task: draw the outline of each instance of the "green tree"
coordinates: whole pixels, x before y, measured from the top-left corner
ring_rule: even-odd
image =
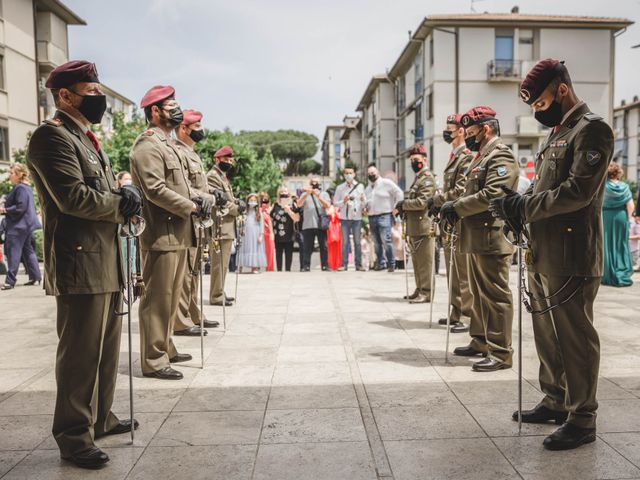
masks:
[[[286,175],[295,175],[300,174],[299,167],[300,163],[311,158],[317,153],[319,141],[315,135],[297,130],[278,130],[276,131],[241,131],[237,134],[237,138],[241,141],[256,149],[258,155],[261,159],[269,149],[278,164],[281,162],[286,164]]]
[[[129,155],[134,142],[138,135],[147,128],[146,123],[136,110],[133,115],[131,120],[126,121],[123,112],[115,112],[113,119],[112,132],[108,138],[103,138],[102,145],[112,164],[114,172],[119,172],[125,170],[130,171]]]
[[[322,170],[322,164],[319,163],[312,159],[306,159],[299,163],[297,167],[297,175],[321,174]]]

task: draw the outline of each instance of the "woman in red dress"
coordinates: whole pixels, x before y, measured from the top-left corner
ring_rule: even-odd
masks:
[[[341,225],[339,213],[339,210],[332,205],[329,209],[328,213],[330,218],[330,226],[327,235],[328,264],[330,269],[334,271],[342,266],[342,240]]]
[[[274,235],[273,231],[271,217],[270,215],[271,209],[269,193],[263,192],[259,193],[260,201],[260,208],[264,221],[264,242],[267,264],[266,271],[274,271],[275,247]]]

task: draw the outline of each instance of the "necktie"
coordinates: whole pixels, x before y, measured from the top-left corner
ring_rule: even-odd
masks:
[[[450,152],[450,155],[449,160],[451,161],[453,158],[453,152],[454,151]]]
[[[99,141],[97,137],[91,130],[86,130],[86,134],[95,148],[96,152],[100,153],[100,145]]]
[[[560,125],[557,125],[553,127],[552,131],[552,135],[555,135],[560,128]]]

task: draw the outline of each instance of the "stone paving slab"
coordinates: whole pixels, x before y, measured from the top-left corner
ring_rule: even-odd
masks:
[[[186,376],[181,382],[167,382],[141,377],[137,314],[133,326],[135,409],[140,425],[133,447],[127,435],[102,438],[96,442],[112,459],[108,467],[96,472],[81,471],[61,460],[50,431],[55,397],[55,302],[39,289],[22,287],[0,294],[0,323],[5,341],[0,347],[0,479],[158,479],[162,478],[217,479],[373,480],[378,479],[640,479],[640,310],[638,285],[623,289],[602,287],[595,307],[603,354],[599,384],[598,441],[572,452],[546,452],[541,440],[556,427],[552,425],[524,425],[520,435],[510,415],[517,407],[517,357],[513,369],[487,374],[471,373],[472,359],[444,356],[446,329],[436,323],[446,312],[446,278],[438,274],[432,323],[429,327],[429,305],[410,305],[399,299],[405,292],[403,271],[327,273],[315,268],[311,273],[268,273],[239,276],[238,304],[227,309],[227,331],[214,330],[205,338],[204,369],[200,368],[200,338],[176,337],[179,350],[194,355],[194,360],[177,366]],[[529,317],[525,316],[523,337],[524,407],[534,406],[541,396],[537,380],[538,364]],[[124,329],[114,410],[122,419],[128,417],[128,341]],[[450,349],[468,342],[467,334],[450,335]],[[222,308],[204,305],[207,317],[221,320]]]

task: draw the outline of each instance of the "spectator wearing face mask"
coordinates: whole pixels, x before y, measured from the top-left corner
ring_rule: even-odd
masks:
[[[272,208],[270,202],[270,195],[266,192],[260,192],[258,196],[260,204],[260,210],[263,218],[264,226],[264,244],[267,262],[266,271],[274,271],[274,260],[275,254],[273,225],[271,220],[270,213]]]
[[[263,217],[258,204],[258,196],[253,193],[246,198],[247,210],[244,232],[244,237],[238,251],[238,266],[241,272],[243,268],[250,268],[251,273],[259,273],[260,269],[266,267],[267,263],[264,245],[264,224]]]
[[[302,227],[302,232],[304,248],[303,265],[301,271],[306,272],[310,271],[311,258],[316,238],[319,245],[322,270],[329,271],[328,260],[328,254],[326,242],[328,225],[323,225],[324,221],[322,217],[327,215],[326,211],[331,205],[330,197],[326,192],[322,192],[319,178],[313,176],[310,180],[309,186],[305,187],[298,201],[297,206],[302,209],[303,216]]]
[[[337,270],[346,271],[348,267],[348,256],[350,237],[352,235],[354,248],[356,270],[364,270],[362,266],[362,255],[360,241],[362,222],[362,210],[366,199],[364,195],[364,186],[356,180],[354,168],[346,167],[343,171],[345,182],[339,185],[336,189],[334,200],[334,206],[339,209],[339,213],[342,235],[342,266]]]
[[[377,263],[373,270],[382,270],[386,269],[390,272],[395,271],[395,257],[391,234],[391,228],[394,222],[393,210],[396,204],[404,199],[404,195],[402,191],[392,180],[380,177],[378,170],[374,164],[369,164],[368,169],[369,184],[365,190],[366,204],[365,211],[368,215],[369,223],[375,246]]]
[[[280,187],[277,192],[278,198],[270,212],[270,217],[272,221],[272,226],[274,234],[276,263],[278,271],[282,271],[284,254],[285,271],[290,271],[292,263],[293,251],[295,235],[295,223],[299,222],[300,218],[297,207],[294,203],[293,205],[287,187]]]

